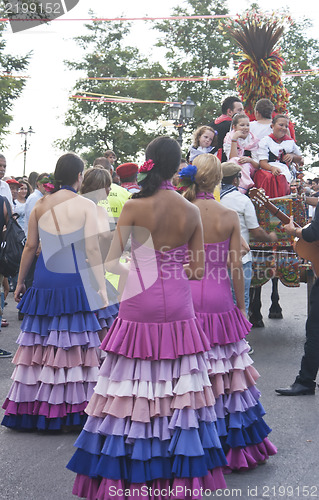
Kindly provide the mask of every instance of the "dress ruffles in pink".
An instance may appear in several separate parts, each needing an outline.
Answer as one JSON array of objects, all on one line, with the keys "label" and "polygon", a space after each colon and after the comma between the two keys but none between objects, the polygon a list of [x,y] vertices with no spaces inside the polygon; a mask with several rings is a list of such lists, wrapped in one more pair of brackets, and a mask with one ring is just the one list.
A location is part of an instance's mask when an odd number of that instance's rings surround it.
[{"label": "dress ruffles in pink", "polygon": [[86,410],[89,417],[75,445],[78,449],[67,466],[77,474],[73,490],[74,495],[92,500],[125,499],[124,490],[137,491],[145,498],[154,498],[154,489],[160,490],[158,498],[200,498],[199,490],[214,490],[226,487],[222,470],[226,462],[216,428],[215,399],[208,375],[209,360],[206,353],[211,347],[195,316],[189,284],[183,269],[185,259],[186,245],[164,252],[155,251],[144,246],[139,246],[133,239],[131,268],[120,307],[119,315],[100,346],[107,354],[100,371],[96,387]]},{"label": "dress ruffles in pink", "polygon": [[227,267],[227,258],[229,247],[229,240],[205,245],[206,260],[205,269],[205,278],[201,281],[190,281],[196,316],[206,334],[211,347],[207,355],[209,363],[209,375],[216,400],[215,409],[217,417],[217,428],[228,462],[228,471],[250,469],[255,467],[277,451],[274,445],[268,440],[267,436],[271,430],[266,424],[262,418],[265,412],[259,400],[260,394],[255,385],[259,376],[248,353],[249,347],[245,339],[251,328],[250,324],[235,305],[233,301]]}]

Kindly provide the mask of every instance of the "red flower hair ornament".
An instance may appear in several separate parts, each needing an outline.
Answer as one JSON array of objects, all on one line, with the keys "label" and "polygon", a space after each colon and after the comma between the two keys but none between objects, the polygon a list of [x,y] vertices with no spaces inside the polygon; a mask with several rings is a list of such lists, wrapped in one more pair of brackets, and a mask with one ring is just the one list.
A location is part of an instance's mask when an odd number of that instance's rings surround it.
[{"label": "red flower hair ornament", "polygon": [[153,160],[149,159],[150,160],[145,161],[142,166],[140,166],[138,175],[137,176],[137,182],[139,183],[143,181],[146,177],[148,173],[148,172],[152,170],[154,166],[154,164]]}]

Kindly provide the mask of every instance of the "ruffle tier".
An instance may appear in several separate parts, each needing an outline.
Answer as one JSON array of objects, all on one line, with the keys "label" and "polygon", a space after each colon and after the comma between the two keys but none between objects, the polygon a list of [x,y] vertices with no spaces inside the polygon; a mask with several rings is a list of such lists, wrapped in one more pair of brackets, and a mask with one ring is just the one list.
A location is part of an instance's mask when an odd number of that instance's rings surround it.
[{"label": "ruffle tier", "polygon": [[128,358],[134,358],[154,360],[167,359],[175,359],[181,356],[194,354],[202,352],[208,351],[210,347],[206,336],[201,328],[197,318],[192,318],[185,320],[163,323],[152,323],[134,322],[118,317],[113,324],[103,341],[101,347],[105,351],[124,356]]},{"label": "ruffle tier", "polygon": [[115,498],[118,500],[125,500],[129,495],[129,498],[146,498],[146,500],[170,500],[170,498],[194,500],[198,500],[202,498],[201,490],[207,494],[211,491],[226,488],[226,485],[223,474],[220,468],[216,468],[208,473],[205,477],[197,478],[176,478],[172,480],[164,479],[159,479],[143,484],[130,484],[122,480],[98,479],[91,478],[78,474],[75,481],[73,489],[73,494],[88,500],[111,500]]},{"label": "ruffle tier", "polygon": [[217,313],[200,312],[196,312],[196,316],[210,343],[210,347],[217,346],[222,346],[240,341],[242,339],[250,332],[252,325],[244,316],[236,306],[229,311]]},{"label": "ruffle tier", "polygon": [[58,288],[37,288],[32,285],[26,292],[17,306],[21,313],[31,316],[39,316],[58,317],[64,314],[74,314],[78,312],[81,313],[90,311],[90,307],[83,286]]}]

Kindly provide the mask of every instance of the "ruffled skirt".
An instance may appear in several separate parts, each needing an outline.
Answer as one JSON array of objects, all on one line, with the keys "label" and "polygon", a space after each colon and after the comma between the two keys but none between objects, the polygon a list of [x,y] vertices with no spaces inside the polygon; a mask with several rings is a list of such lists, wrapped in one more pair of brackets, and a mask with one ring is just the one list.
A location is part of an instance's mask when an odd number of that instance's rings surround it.
[{"label": "ruffled skirt", "polygon": [[196,319],[163,323],[147,323],[131,322],[123,318],[118,318],[107,334],[101,346],[107,353],[99,374],[98,381],[86,411],[89,417],[75,445],[77,449],[67,467],[77,473],[73,491],[75,495],[92,500],[107,500],[113,498],[124,498],[126,493],[138,498],[201,498],[201,493],[225,487],[222,469],[226,464],[225,457],[216,428],[215,399],[208,375],[209,361],[206,353],[210,346]]},{"label": "ruffled skirt", "polygon": [[214,408],[217,418],[217,428],[228,463],[226,471],[252,469],[276,453],[276,448],[267,437],[271,430],[263,420],[265,411],[259,400],[261,394],[256,387],[256,381],[259,375],[256,369],[252,366],[253,362],[248,353],[249,347],[245,339],[250,330],[251,325],[241,313],[238,308],[234,307],[230,311],[218,313],[195,313],[208,338],[211,348],[207,355],[209,366],[209,376],[216,401]]}]

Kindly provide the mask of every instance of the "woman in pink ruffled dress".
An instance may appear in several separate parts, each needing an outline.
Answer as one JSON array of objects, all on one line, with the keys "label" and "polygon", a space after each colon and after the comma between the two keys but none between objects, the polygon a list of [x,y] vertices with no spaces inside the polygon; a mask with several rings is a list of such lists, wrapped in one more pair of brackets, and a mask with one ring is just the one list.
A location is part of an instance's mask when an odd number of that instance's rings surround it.
[{"label": "woman in pink ruffled dress", "polygon": [[[226,462],[216,428],[214,407],[215,401],[208,375],[208,360],[206,354],[210,346],[195,316],[188,279],[200,279],[204,269],[202,227],[198,209],[176,193],[170,181],[180,164],[181,152],[178,142],[168,137],[157,137],[146,148],[146,161],[140,170],[138,181],[143,188],[124,205],[107,260],[109,271],[128,274],[118,316],[101,345],[107,354],[101,369],[95,390],[86,410],[89,418],[75,445],[78,448],[67,467],[77,473],[73,490],[74,495],[92,500],[124,499],[127,495],[139,498],[200,498],[202,492],[225,487],[222,469]],[[129,236],[132,242],[132,257],[129,270],[119,260]],[[184,267],[186,256],[188,264]]]},{"label": "woman in pink ruffled dress", "polygon": [[[251,325],[246,318],[244,296],[244,284],[240,252],[240,227],[237,213],[226,208],[214,200],[213,193],[215,187],[221,180],[221,164],[214,155],[204,154],[195,158],[193,165],[181,170],[179,174],[185,185],[189,185],[183,195],[199,208],[203,225],[206,259],[204,279],[200,281],[191,281],[191,288],[196,315],[208,338],[211,348],[208,354],[210,365],[210,378],[216,400],[215,409],[218,418],[217,427],[228,462],[228,471],[250,469],[265,461],[269,456],[276,453],[276,449],[266,436],[271,431],[262,418],[265,412],[259,400],[260,393],[254,385],[259,375],[252,365],[252,361],[248,354],[249,346],[244,338],[250,331]],[[236,298],[237,306],[234,305],[228,272],[228,266],[231,271]]]}]

